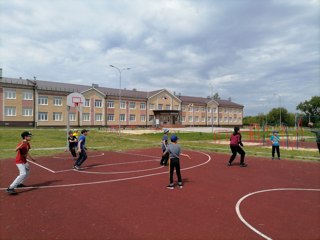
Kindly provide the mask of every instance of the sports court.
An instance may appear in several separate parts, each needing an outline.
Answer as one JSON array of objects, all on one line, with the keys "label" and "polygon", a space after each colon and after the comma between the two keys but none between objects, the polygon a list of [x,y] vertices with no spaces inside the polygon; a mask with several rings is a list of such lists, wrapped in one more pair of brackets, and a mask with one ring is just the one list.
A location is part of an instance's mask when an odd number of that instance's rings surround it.
[{"label": "sports court", "polygon": [[30,163],[31,173],[25,184],[30,187],[18,189],[19,194],[15,196],[8,195],[5,190],[18,173],[13,158],[0,161],[1,190],[0,239],[176,239],[286,239],[320,239],[320,169],[318,163],[301,161],[275,160],[264,158],[246,157],[247,168],[240,168],[236,158],[234,166],[226,167],[229,154],[224,154],[184,150],[192,158],[181,157],[182,176],[185,188],[170,190],[166,188],[169,180],[168,167],[160,166],[161,149],[154,148],[122,152],[90,151],[81,171],[72,170],[73,161],[69,153],[62,153],[53,157],[38,158],[36,163]]}]

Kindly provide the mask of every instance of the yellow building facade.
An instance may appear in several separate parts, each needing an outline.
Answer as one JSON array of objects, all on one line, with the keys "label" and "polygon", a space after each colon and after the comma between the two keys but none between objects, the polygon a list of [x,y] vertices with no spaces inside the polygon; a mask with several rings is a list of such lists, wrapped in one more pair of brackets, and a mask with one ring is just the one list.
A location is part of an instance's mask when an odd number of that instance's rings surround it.
[{"label": "yellow building facade", "polygon": [[[108,127],[112,128],[149,127],[159,127],[208,126],[241,126],[243,117],[243,106],[239,104],[226,100],[216,100],[209,98],[185,96],[177,95],[165,89],[153,91],[143,91],[107,88],[93,84],[90,86],[34,80],[29,80],[9,78],[1,78],[0,85],[0,102],[1,106],[0,115],[0,126],[24,126],[47,127],[65,127],[69,120],[70,127]],[[67,102],[67,96],[74,92],[81,93],[86,100],[77,107],[68,107]]]}]

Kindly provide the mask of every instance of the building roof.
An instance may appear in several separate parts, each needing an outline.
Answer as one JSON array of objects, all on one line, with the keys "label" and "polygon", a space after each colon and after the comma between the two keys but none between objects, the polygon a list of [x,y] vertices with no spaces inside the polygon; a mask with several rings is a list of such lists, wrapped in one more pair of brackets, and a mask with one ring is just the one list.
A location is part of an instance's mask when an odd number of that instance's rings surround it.
[{"label": "building roof", "polygon": [[[38,89],[41,90],[56,91],[60,91],[69,93],[76,92],[83,92],[91,89],[95,89],[107,96],[119,97],[119,89],[112,88],[102,87],[96,84],[92,84],[92,86],[83,85],[67,83],[55,82],[46,81],[42,80],[31,80],[19,78],[11,78],[1,77],[0,82],[17,85],[21,85],[32,86],[36,83]],[[197,97],[191,96],[185,96],[179,94],[175,96],[178,98],[185,104],[194,104],[206,106],[210,101],[216,101],[220,107],[230,107],[243,108],[244,106],[233,102],[228,100],[224,100],[218,99],[213,100],[210,98]],[[121,89],[121,97],[144,99],[146,99],[157,94],[166,89],[162,89],[153,91],[139,91],[135,89],[131,90],[125,89]]]}]

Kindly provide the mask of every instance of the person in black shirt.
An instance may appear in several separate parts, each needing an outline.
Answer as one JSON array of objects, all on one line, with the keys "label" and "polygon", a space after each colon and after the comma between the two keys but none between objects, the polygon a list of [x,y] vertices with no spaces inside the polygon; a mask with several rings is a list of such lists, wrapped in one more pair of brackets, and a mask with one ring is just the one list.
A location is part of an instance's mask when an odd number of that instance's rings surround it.
[{"label": "person in black shirt", "polygon": [[69,150],[71,153],[75,161],[77,158],[76,149],[78,141],[77,137],[73,135],[73,132],[71,131],[69,131],[69,135],[68,139],[69,145]]}]

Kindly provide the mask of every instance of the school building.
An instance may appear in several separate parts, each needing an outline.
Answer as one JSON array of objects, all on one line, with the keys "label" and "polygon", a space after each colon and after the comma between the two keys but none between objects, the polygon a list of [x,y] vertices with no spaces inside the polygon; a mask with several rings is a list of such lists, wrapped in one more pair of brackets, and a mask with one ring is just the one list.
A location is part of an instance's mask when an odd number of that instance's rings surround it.
[{"label": "school building", "polygon": [[[202,96],[196,97],[176,94],[164,89],[152,91],[138,91],[136,88],[131,90],[102,87],[96,84],[90,86],[46,81],[1,77],[0,82],[0,126],[16,126],[49,127],[66,126],[69,120],[70,127],[111,127],[109,128],[147,127],[219,126],[242,126],[243,120],[243,106],[228,100],[217,100]],[[67,96],[74,92],[81,93],[85,98],[80,107],[67,107]]]}]

